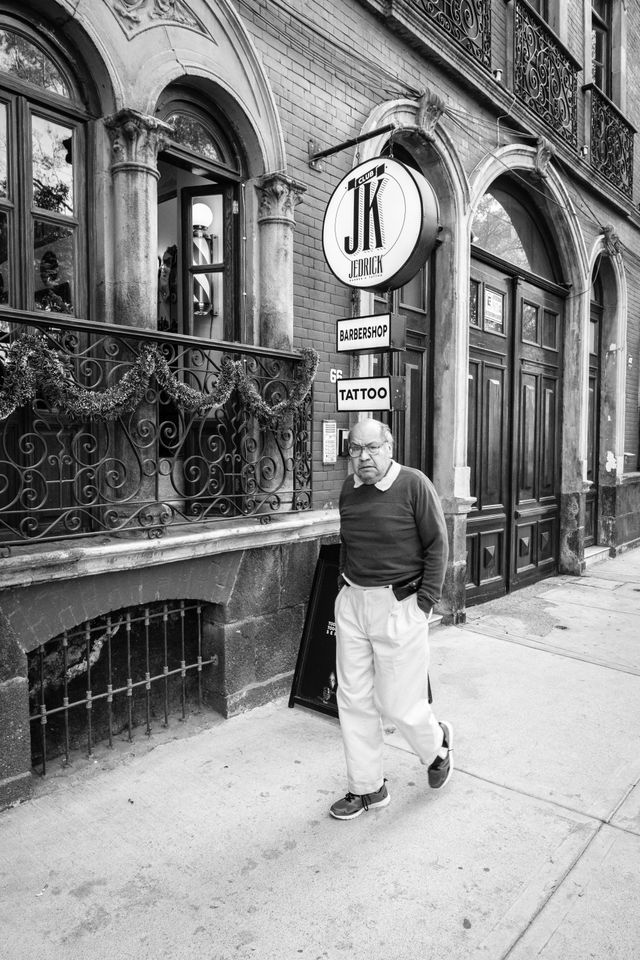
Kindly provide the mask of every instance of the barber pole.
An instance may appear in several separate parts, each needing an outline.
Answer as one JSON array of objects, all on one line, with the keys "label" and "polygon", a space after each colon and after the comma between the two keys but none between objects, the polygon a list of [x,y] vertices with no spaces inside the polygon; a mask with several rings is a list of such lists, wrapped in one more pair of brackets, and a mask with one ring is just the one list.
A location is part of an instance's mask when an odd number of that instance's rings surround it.
[{"label": "barber pole", "polygon": [[[208,274],[196,273],[193,278],[194,314],[200,316],[210,314],[212,306],[211,283]],[[211,258],[209,242],[204,232],[205,228],[199,225],[193,225],[193,262],[194,266],[208,264]]]}]

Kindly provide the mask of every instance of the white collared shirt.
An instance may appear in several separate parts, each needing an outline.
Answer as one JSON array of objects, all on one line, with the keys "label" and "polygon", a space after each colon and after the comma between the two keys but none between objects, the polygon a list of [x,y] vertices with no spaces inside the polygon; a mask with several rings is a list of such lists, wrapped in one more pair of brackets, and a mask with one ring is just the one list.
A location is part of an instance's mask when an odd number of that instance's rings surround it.
[{"label": "white collared shirt", "polygon": [[[385,475],[378,481],[374,484],[379,490],[384,491],[389,489],[400,473],[400,464],[392,460],[390,465]],[[364,484],[364,483],[358,476],[354,471],[354,489]]]}]

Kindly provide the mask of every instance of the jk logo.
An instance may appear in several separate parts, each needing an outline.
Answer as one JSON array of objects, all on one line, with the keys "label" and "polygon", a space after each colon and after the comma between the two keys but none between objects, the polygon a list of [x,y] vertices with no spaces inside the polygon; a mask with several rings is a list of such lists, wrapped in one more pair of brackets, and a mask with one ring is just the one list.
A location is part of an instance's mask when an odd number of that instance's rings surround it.
[{"label": "jk logo", "polygon": [[348,188],[353,198],[353,221],[352,236],[344,236],[344,248],[346,253],[351,256],[357,253],[379,248],[383,246],[384,226],[380,208],[380,200],[385,182],[384,173],[386,165],[382,164],[360,177],[349,182]]}]

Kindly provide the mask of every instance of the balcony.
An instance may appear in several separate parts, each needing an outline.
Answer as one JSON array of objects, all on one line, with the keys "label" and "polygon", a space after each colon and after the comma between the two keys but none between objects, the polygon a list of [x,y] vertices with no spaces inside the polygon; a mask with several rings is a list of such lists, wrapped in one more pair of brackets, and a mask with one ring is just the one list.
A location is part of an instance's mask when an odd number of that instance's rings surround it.
[{"label": "balcony", "polygon": [[591,119],[590,132],[591,144],[590,155],[592,168],[631,200],[633,190],[634,137],[636,130],[626,119],[611,101],[593,84],[589,84],[582,88],[591,98]]},{"label": "balcony", "polygon": [[458,46],[464,49],[476,62],[489,69],[491,65],[491,0],[389,0],[386,6],[386,19],[396,30],[414,45],[426,47],[432,51],[434,44],[433,27],[451,39]]},{"label": "balcony", "polygon": [[[102,535],[145,535],[157,537],[172,529],[253,516],[265,523],[273,514],[309,509],[311,501],[311,391],[306,389],[316,372],[311,350],[304,356],[127,327],[69,320],[60,316],[41,318],[3,309],[0,340],[0,548]],[[11,410],[15,398],[36,382],[31,399]]]},{"label": "balcony", "polygon": [[514,14],[514,93],[544,124],[567,144],[577,149],[577,75],[581,67],[546,24],[523,0],[516,0]]}]

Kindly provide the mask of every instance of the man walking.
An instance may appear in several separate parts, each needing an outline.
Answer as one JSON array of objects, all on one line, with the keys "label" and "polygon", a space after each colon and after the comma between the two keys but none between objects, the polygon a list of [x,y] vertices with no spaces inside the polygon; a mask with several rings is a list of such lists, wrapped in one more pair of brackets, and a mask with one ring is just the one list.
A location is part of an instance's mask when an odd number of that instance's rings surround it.
[{"label": "man walking", "polygon": [[429,785],[437,790],[448,782],[453,769],[451,724],[435,719],[428,697],[428,624],[434,604],[440,599],[448,554],[447,534],[442,508],[432,483],[421,471],[402,466],[392,459],[393,437],[384,423],[370,419],[358,422],[349,433],[349,453],[354,470],[343,485],[339,503],[341,524],[340,587],[335,606],[338,690],[337,699],[347,767],[348,793],[330,807],[331,816],[343,820],[353,819],[371,808],[386,806],[390,800],[383,774],[383,717],[394,724],[427,768]]}]

